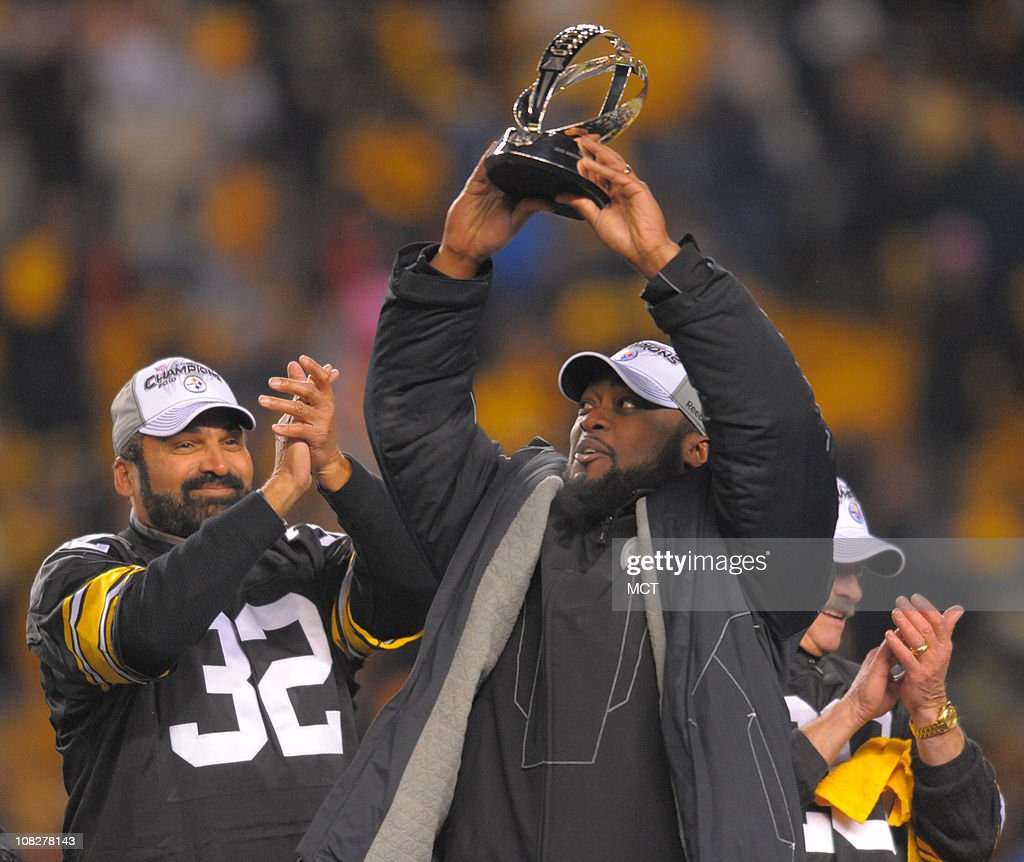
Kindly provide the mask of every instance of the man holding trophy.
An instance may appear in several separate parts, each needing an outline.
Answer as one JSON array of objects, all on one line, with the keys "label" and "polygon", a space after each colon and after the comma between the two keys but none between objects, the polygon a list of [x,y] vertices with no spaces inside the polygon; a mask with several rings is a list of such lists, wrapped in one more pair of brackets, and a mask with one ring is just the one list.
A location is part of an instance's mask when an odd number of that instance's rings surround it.
[{"label": "man holding trophy", "polygon": [[[628,164],[604,143],[640,109],[618,105],[626,78],[640,68],[616,34],[583,24],[559,34],[541,61],[539,82],[516,103],[536,126],[552,91],[588,70],[609,71],[613,78],[602,116],[553,140],[522,126],[486,153],[449,209],[441,244],[416,243],[399,251],[378,328],[366,390],[367,427],[390,491],[427,560],[444,579],[429,615],[419,656],[408,682],[377,717],[347,773],[326,800],[298,850],[304,860],[398,860],[753,859],[780,862],[803,858],[802,818],[790,756],[790,727],[782,695],[788,639],[809,624],[825,598],[837,502],[829,433],[787,344],[734,276],[703,255],[692,237],[672,241],[656,198]],[[559,376],[559,388],[580,407],[569,437],[568,459],[540,439],[507,457],[477,424],[472,393],[479,320],[489,287],[492,255],[505,246],[533,213],[557,207],[585,220],[599,239],[649,279],[642,296],[667,342],[637,341],[611,357],[587,352],[569,358]],[[628,612],[612,607],[613,584],[620,575],[612,544],[632,538],[726,542],[758,537],[810,539],[800,565],[779,572],[694,576],[671,607],[647,596]],[[574,67],[569,62],[585,43],[600,36],[614,43],[616,56]]]}]

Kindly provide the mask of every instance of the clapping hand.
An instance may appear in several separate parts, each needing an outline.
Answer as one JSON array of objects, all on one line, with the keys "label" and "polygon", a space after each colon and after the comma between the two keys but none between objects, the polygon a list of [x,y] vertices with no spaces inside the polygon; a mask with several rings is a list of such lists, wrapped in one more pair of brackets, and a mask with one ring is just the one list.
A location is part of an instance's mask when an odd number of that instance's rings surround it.
[{"label": "clapping hand", "polygon": [[900,596],[891,615],[898,631],[888,631],[884,640],[905,671],[901,684],[901,697],[915,725],[922,726],[934,721],[947,700],[945,681],[953,649],[952,632],[965,610],[957,604],[941,614],[923,595],[915,594],[910,600]]},{"label": "clapping hand", "polygon": [[[275,391],[292,395],[291,399],[263,395],[259,400],[262,407],[284,414],[280,420],[272,426],[278,441],[277,463],[282,465],[289,459],[308,457],[310,473],[329,491],[337,490],[346,482],[351,472],[351,467],[338,448],[335,429],[335,403],[332,385],[341,374],[329,364],[322,366],[310,357],[304,355],[288,364],[287,377],[272,377],[268,383]],[[300,451],[291,451],[298,446]]]}]

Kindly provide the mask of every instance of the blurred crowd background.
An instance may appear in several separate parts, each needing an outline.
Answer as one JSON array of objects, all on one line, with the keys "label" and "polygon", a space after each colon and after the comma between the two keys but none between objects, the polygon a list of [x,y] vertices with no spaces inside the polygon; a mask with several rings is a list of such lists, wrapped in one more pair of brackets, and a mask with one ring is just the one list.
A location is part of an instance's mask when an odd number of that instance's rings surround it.
[{"label": "blurred crowd background", "polygon": [[[1020,537],[1024,530],[1024,149],[1024,4],[1019,0],[798,0],[700,3],[662,0],[383,0],[265,0],[247,3],[0,0],[0,752],[0,821],[13,831],[58,831],[65,797],[34,660],[24,646],[24,614],[33,573],[48,551],[77,534],[122,528],[128,508],[111,490],[109,400],[135,369],[161,356],[183,353],[214,365],[247,405],[302,351],[341,367],[339,431],[343,448],[373,464],[360,417],[366,362],[392,256],[407,241],[439,238],[445,209],[484,148],[510,124],[512,100],[533,80],[541,50],[561,27],[587,21],[617,29],[650,68],[650,94],[641,118],[615,143],[659,197],[675,234],[695,233],[702,248],[744,279],[792,346],[840,443],[840,469],[863,501],[874,532],[885,536]],[[642,279],[604,251],[584,224],[538,215],[499,257],[476,388],[481,422],[510,449],[540,434],[564,448],[573,411],[553,382],[562,360],[575,349],[614,349],[638,337],[658,336],[638,298]],[[1023,619],[1018,613],[969,613],[958,630],[952,689],[967,727],[997,765],[1009,819],[996,859],[1024,860]],[[364,725],[400,680],[408,656],[366,668],[359,711]],[[885,622],[866,614],[856,620],[844,649],[857,658],[878,639]],[[555,100],[577,120],[594,116],[602,94],[584,86]],[[273,463],[268,416],[252,437],[259,478]],[[329,511],[312,494],[300,518],[329,524]]]}]

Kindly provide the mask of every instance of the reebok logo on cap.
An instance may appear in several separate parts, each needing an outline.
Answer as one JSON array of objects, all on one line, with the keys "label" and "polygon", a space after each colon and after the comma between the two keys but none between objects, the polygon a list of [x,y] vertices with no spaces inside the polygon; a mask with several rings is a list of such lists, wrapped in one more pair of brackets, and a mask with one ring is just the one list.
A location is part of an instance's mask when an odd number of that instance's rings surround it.
[{"label": "reebok logo on cap", "polygon": [[611,357],[589,351],[575,354],[564,363],[559,374],[559,386],[563,394],[572,401],[578,402],[584,390],[599,373],[610,368],[629,389],[646,400],[662,407],[680,409],[702,434],[706,434],[705,417],[698,392],[692,384],[680,359],[672,347],[657,341],[645,340],[627,346]]}]

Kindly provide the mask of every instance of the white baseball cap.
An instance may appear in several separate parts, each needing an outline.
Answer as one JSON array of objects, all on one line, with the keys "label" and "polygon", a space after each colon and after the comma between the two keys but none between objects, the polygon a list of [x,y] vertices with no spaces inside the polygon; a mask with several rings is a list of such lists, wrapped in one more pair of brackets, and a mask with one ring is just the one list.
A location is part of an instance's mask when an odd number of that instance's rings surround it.
[{"label": "white baseball cap", "polygon": [[838,515],[834,536],[833,562],[847,564],[862,564],[875,574],[885,577],[892,577],[900,573],[905,565],[905,553],[898,546],[873,536],[869,531],[864,513],[859,501],[843,479],[837,478],[839,496]]},{"label": "white baseball cap", "polygon": [[255,426],[254,416],[239,404],[223,377],[206,365],[184,357],[170,357],[159,360],[135,373],[119,392],[111,404],[114,452],[119,452],[124,443],[136,432],[158,437],[169,437],[183,430],[201,413],[214,408],[227,408],[237,413],[240,426],[251,431]]},{"label": "white baseball cap", "polygon": [[633,343],[610,357],[596,352],[586,351],[575,354],[564,363],[559,373],[559,387],[563,394],[572,401],[578,402],[586,388],[598,374],[610,368],[629,389],[646,400],[662,407],[680,409],[702,434],[706,434],[705,417],[698,392],[689,380],[686,370],[673,347],[657,341],[646,340]]}]

